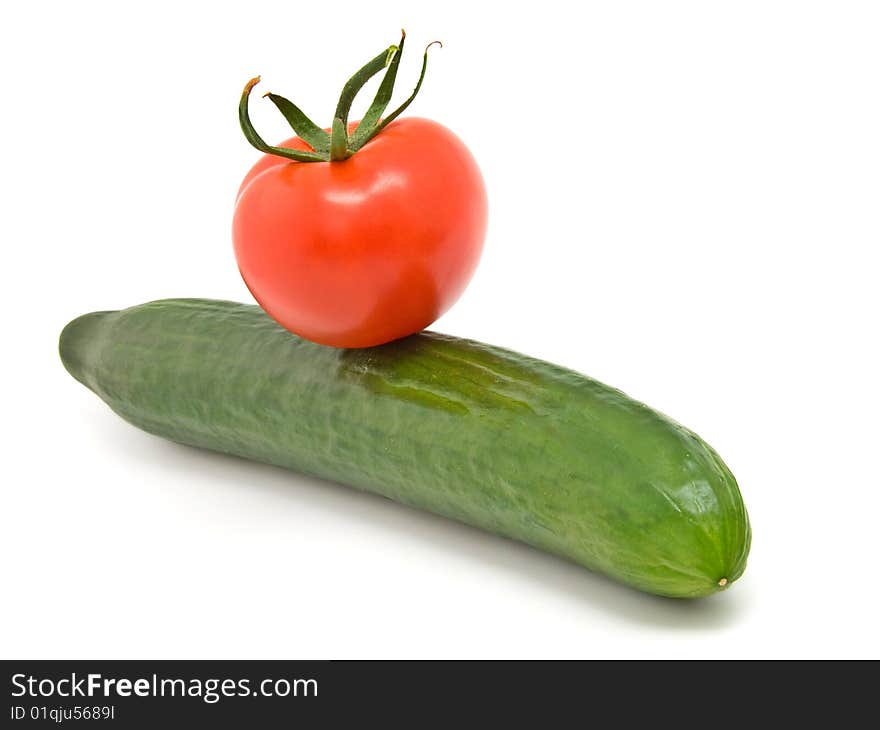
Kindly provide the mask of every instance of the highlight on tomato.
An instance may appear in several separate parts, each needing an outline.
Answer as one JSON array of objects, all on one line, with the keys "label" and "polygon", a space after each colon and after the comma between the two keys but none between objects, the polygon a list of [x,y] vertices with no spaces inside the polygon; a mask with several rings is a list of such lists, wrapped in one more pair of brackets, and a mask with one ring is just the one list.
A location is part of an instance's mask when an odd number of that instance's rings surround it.
[{"label": "highlight on tomato", "polygon": [[[398,44],[387,48],[358,71],[344,86],[329,130],[320,128],[286,97],[265,93],[289,123],[296,135],[277,146],[269,146],[254,129],[247,112],[250,94],[260,77],[252,79],[245,87],[239,104],[239,120],[246,139],[264,155],[245,176],[238,193],[233,220],[234,250],[241,276],[257,301],[270,316],[289,331],[320,344],[348,348],[373,347],[423,330],[454,304],[470,281],[481,255],[487,224],[487,199],[483,179],[474,158],[461,140],[441,124],[424,118],[398,118],[417,95],[425,75],[429,45],[424,54],[419,79],[410,97],[386,116],[404,47],[405,33]],[[366,82],[385,68],[385,73],[371,105],[360,122],[348,122],[352,102]]]}]

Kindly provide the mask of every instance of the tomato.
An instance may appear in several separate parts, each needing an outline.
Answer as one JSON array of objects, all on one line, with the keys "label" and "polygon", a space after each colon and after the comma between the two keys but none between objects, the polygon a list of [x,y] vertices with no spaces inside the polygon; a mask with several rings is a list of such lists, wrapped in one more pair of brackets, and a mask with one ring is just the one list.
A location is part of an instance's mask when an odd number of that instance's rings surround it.
[{"label": "tomato", "polygon": [[[324,345],[356,348],[378,345],[423,330],[449,309],[465,289],[479,261],[487,227],[487,196],[479,168],[466,146],[447,128],[429,119],[406,117],[393,121],[347,160],[300,163],[268,153],[253,166],[241,185],[233,219],[234,250],[241,275],[258,303],[282,326],[305,338]],[[302,140],[294,137],[280,146],[308,151]]]}]

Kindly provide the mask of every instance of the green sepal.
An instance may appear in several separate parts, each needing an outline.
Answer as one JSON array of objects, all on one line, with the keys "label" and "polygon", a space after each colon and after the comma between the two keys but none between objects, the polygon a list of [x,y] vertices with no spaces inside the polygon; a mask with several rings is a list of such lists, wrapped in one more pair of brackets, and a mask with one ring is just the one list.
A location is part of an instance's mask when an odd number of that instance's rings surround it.
[{"label": "green sepal", "polygon": [[372,103],[351,136],[351,147],[352,151],[356,150],[368,139],[381,118],[391,99],[396,78],[403,52],[406,34],[402,29],[401,38],[396,51],[390,63]]},{"label": "green sepal", "polygon": [[262,96],[272,101],[288,122],[295,133],[317,152],[328,154],[330,146],[330,137],[326,131],[315,124],[300,108],[284,97],[273,93],[268,92]]},{"label": "green sepal", "polygon": [[347,81],[340,96],[334,116],[334,120],[339,119],[343,122],[343,126],[347,127],[349,113],[355,97],[367,82],[375,75],[391,63],[398,50],[397,46],[392,45],[366,64]]},{"label": "green sepal", "polygon": [[248,110],[248,102],[252,88],[261,80],[259,76],[250,80],[245,86],[241,96],[239,107],[239,120],[242,131],[250,144],[262,152],[276,155],[297,161],[306,162],[326,161],[326,157],[314,152],[296,150],[268,145],[258,134],[251,123]]},{"label": "green sepal", "polygon": [[416,97],[423,82],[426,72],[429,49],[435,44],[443,47],[441,41],[434,41],[425,48],[421,71],[416,86],[411,94],[396,110],[386,117],[371,130],[367,131],[361,141],[356,145],[352,144],[351,150],[352,154],[362,147],[379,133],[408,107]]},{"label": "green sepal", "polygon": [[[407,100],[383,120],[382,115],[390,102],[399,67],[406,34],[402,31],[399,46],[392,45],[365,65],[347,81],[339,98],[330,133],[318,127],[300,108],[284,97],[271,93],[265,94],[276,106],[300,138],[315,151],[297,150],[269,145],[257,133],[249,117],[249,97],[254,86],[260,81],[260,77],[252,78],[243,90],[239,105],[239,120],[243,133],[250,144],[262,152],[301,162],[341,161],[346,159],[366,144],[402,113],[416,97],[426,74],[428,51],[434,44],[443,46],[438,40],[426,46],[421,70],[416,86]],[[362,88],[374,76],[387,66],[387,71],[367,112],[350,137],[348,133],[348,119],[353,101]]]}]

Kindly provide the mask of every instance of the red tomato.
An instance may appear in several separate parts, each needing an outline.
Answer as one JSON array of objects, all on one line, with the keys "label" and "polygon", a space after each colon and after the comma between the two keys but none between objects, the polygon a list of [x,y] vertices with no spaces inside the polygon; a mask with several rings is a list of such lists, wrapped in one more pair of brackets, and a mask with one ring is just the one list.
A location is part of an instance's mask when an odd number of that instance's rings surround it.
[{"label": "red tomato", "polygon": [[[481,253],[487,225],[487,198],[481,174],[469,150],[451,131],[431,120],[409,117],[396,120],[347,160],[331,162],[298,162],[267,154],[247,174],[240,189],[233,222],[234,247],[239,269],[250,291],[267,313],[288,330],[317,343],[339,347],[365,347],[381,344],[425,329],[459,298],[474,272]],[[299,138],[293,138],[280,146],[309,150]]]}]

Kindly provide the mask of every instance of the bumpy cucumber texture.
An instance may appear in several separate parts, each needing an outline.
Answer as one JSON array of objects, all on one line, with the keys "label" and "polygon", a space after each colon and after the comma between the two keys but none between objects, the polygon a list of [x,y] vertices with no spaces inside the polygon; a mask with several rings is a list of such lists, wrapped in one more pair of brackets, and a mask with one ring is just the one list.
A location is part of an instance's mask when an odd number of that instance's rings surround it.
[{"label": "bumpy cucumber texture", "polygon": [[153,302],[121,311],[89,313],[69,323],[60,336],[60,353],[67,370],[132,425],[174,441],[265,462],[341,482],[502,535],[565,557],[644,591],[671,597],[702,597],[727,587],[743,573],[750,544],[750,524],[736,481],[716,452],[692,432],[620,392],[570,370],[495,347],[428,332],[373,349],[344,350],[316,345],[289,334],[255,306],[223,301],[180,299]]}]

